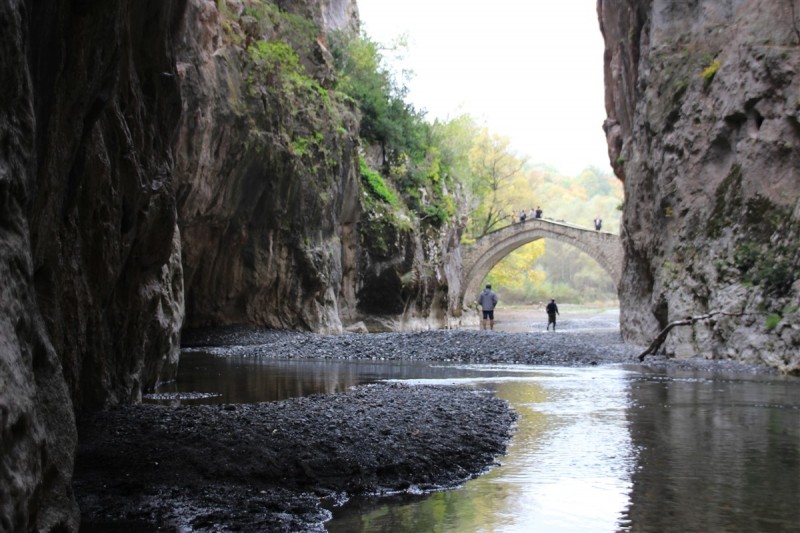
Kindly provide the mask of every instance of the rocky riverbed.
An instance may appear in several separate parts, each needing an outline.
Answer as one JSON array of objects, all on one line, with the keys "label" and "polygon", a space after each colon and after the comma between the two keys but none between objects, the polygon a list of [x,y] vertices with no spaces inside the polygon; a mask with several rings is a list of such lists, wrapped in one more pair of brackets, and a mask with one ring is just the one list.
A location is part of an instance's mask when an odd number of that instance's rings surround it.
[{"label": "rocky riverbed", "polygon": [[559,320],[557,332],[545,332],[546,319],[526,321],[527,333],[518,333],[523,329],[518,318],[505,323],[498,321],[496,331],[463,330],[440,330],[417,332],[359,334],[332,336],[298,332],[257,330],[245,327],[236,327],[186,332],[183,338],[184,350],[196,350],[223,355],[284,358],[395,360],[447,361],[470,363],[506,363],[576,365],[606,362],[619,362],[631,359],[642,351],[640,347],[623,344],[618,329],[618,315],[602,313],[591,316]]},{"label": "rocky riverbed", "polygon": [[515,417],[506,404],[485,392],[452,387],[414,387],[395,384],[381,384],[356,388],[342,394],[320,395],[267,403],[173,408],[153,405],[138,405],[95,414],[81,420],[75,487],[84,518],[84,530],[100,531],[122,527],[139,531],[160,528],[182,531],[325,531],[321,523],[329,517],[322,504],[334,504],[353,494],[421,491],[457,484],[489,467],[504,451]]},{"label": "rocky riverbed", "polygon": [[[268,403],[179,407],[137,405],[87,415],[79,421],[80,443],[74,486],[81,507],[84,531],[143,531],[163,529],[186,531],[323,531],[329,508],[355,494],[414,492],[453,486],[490,468],[503,455],[516,418],[506,403],[486,392],[457,387],[409,386],[389,383],[357,387],[344,393],[320,395]],[[229,328],[185,333],[185,353],[200,349],[217,354],[277,358],[412,360],[576,366],[633,362],[641,347],[622,344],[618,331],[604,314],[590,318],[561,322],[559,332],[445,331],[327,336],[308,333]],[[679,362],[649,357],[649,365],[678,364],[694,368],[756,371],[754,367],[694,359]]]}]

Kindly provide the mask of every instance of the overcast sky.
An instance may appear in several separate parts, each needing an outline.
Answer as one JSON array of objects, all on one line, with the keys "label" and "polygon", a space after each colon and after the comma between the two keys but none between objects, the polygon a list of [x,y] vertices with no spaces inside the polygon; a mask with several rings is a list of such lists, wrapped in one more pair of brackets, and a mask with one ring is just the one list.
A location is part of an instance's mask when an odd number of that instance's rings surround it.
[{"label": "overcast sky", "polygon": [[596,0],[492,0],[357,0],[363,28],[373,40],[386,44],[405,32],[410,39],[405,65],[415,72],[408,84],[410,101],[417,107],[427,110],[429,119],[454,117],[463,111],[484,122],[492,131],[509,137],[514,149],[535,163],[548,163],[568,174],[576,174],[586,166],[593,165],[610,171],[602,124],[605,117],[603,79],[603,44],[596,13]]}]

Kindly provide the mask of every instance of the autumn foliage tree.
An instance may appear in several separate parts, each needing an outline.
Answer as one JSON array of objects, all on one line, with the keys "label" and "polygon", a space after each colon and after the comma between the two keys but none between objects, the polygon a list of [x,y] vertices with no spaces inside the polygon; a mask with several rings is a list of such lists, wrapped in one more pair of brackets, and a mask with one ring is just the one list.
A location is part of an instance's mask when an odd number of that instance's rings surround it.
[{"label": "autumn foliage tree", "polygon": [[495,134],[484,128],[477,137],[469,153],[470,173],[468,184],[470,215],[468,231],[473,238],[478,238],[507,224],[510,220],[513,184],[521,175],[526,162],[510,151],[508,138]]}]

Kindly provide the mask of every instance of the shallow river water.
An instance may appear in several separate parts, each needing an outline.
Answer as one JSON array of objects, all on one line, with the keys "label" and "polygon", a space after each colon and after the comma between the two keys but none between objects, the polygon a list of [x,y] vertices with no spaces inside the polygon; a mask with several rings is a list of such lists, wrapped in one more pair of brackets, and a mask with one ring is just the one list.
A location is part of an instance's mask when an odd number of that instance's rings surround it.
[{"label": "shallow river water", "polygon": [[268,401],[316,393],[341,391],[349,387],[385,379],[489,388],[512,405],[520,417],[506,456],[498,459],[503,464],[455,489],[424,495],[406,495],[381,499],[359,498],[333,510],[333,519],[325,524],[330,532],[438,532],[769,531],[800,531],[800,382],[792,378],[655,369],[646,366],[618,365],[575,368],[512,365],[498,366],[403,362],[278,360],[240,357],[219,357],[195,351],[183,354],[178,381],[160,392],[196,392],[212,396],[189,403]]}]

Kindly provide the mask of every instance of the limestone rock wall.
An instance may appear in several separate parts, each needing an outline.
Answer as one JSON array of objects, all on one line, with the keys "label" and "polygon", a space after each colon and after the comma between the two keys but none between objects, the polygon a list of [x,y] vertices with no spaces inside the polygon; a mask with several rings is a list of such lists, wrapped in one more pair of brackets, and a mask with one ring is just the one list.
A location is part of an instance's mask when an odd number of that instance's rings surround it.
[{"label": "limestone rock wall", "polygon": [[62,358],[63,371],[77,409],[138,400],[142,388],[152,388],[164,377],[172,377],[176,368],[183,308],[182,279],[173,182],[174,164],[171,141],[181,111],[172,47],[172,28],[182,12],[180,2],[154,0],[87,4],[83,2],[32,3],[29,23],[33,105],[36,120],[34,178],[30,214],[36,293],[53,345]]},{"label": "limestone rock wall", "polygon": [[171,144],[180,109],[172,48],[172,28],[182,13],[181,1],[53,2],[11,0],[0,5],[2,97],[0,101],[0,270],[2,276],[0,308],[0,527],[4,531],[76,531],[79,517],[70,486],[76,435],[73,411],[138,400],[143,388],[152,387],[176,369],[183,304],[182,273],[172,177],[174,168]]},{"label": "limestone rock wall", "polygon": [[703,0],[689,3],[676,0],[599,0],[597,6],[605,41],[607,132],[610,160],[626,189],[622,237],[626,256],[621,293],[623,335],[631,341],[648,342],[669,321],[714,311],[735,313],[688,328],[674,328],[666,345],[666,352],[680,356],[698,353],[710,357],[760,361],[789,372],[800,372],[800,124],[800,3],[793,0]]},{"label": "limestone rock wall", "polygon": [[[371,332],[434,329],[458,325],[461,314],[460,295],[461,256],[459,243],[462,230],[458,227],[422,228],[418,225],[406,231],[390,228],[381,235],[374,230],[362,231],[360,245],[357,249],[360,254],[358,275],[353,281],[353,294],[346,309],[347,323]],[[382,247],[375,246],[375,238],[380,238]]]},{"label": "limestone rock wall", "polygon": [[[369,248],[358,165],[358,111],[344,99],[307,97],[328,95],[334,74],[325,36],[327,29],[351,30],[358,27],[356,4],[350,0],[281,2],[281,27],[246,11],[257,4],[235,0],[153,0],[83,1],[8,0],[0,3],[0,408],[0,531],[76,531],[79,517],[70,485],[76,440],[75,412],[140,401],[142,392],[175,375],[182,325],[248,324],[336,332],[377,312],[384,318],[376,328],[435,327],[447,320],[449,278],[457,280],[457,229],[413,229],[395,234],[389,256]],[[267,62],[254,69],[250,45],[292,25],[315,34],[299,58],[308,77],[278,77]],[[258,73],[267,83],[253,83]]]},{"label": "limestone rock wall", "polygon": [[[245,323],[278,328],[299,328],[322,331],[341,331],[339,304],[343,273],[354,265],[342,264],[342,248],[355,235],[348,229],[358,220],[357,118],[351,109],[333,100],[328,107],[320,105],[315,94],[284,93],[256,86],[247,44],[265,39],[271,23],[246,16],[241,5],[230,1],[227,12],[220,12],[214,2],[191,0],[183,22],[178,70],[183,98],[183,111],[177,144],[179,185],[178,196],[187,297],[187,327]],[[323,40],[304,59],[316,79],[323,83],[331,75]],[[295,3],[293,7],[312,20],[322,20],[318,3]]]},{"label": "limestone rock wall", "polygon": [[[335,73],[326,35],[331,30],[355,31],[358,27],[355,1],[276,2],[280,13],[266,4],[255,10],[246,3],[230,0],[223,4],[201,0],[190,0],[181,29],[178,69],[183,109],[176,145],[177,193],[186,293],[186,327],[245,324],[336,333],[360,322],[368,331],[442,326],[446,324],[448,284],[441,266],[447,246],[458,246],[443,233],[424,229],[372,223],[376,214],[365,212],[359,168],[358,114],[353,105],[335,94]],[[299,57],[297,73],[307,85],[283,90],[292,83],[284,67],[264,73],[253,47],[281,40],[292,44]],[[308,28],[296,15],[314,25],[313,39],[307,39]]]},{"label": "limestone rock wall", "polygon": [[37,306],[33,283],[33,261],[30,243],[27,209],[33,190],[34,147],[36,124],[31,96],[32,82],[26,62],[27,35],[25,23],[26,7],[24,2],[13,0],[0,4],[0,27],[4,30],[0,43],[0,78],[3,82],[0,104],[0,247],[0,531],[47,531],[59,528],[66,530],[77,530],[78,512],[70,486],[76,438],[75,424],[68,391],[63,378],[58,357],[50,342]]}]

